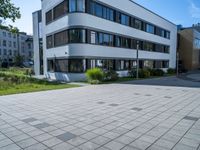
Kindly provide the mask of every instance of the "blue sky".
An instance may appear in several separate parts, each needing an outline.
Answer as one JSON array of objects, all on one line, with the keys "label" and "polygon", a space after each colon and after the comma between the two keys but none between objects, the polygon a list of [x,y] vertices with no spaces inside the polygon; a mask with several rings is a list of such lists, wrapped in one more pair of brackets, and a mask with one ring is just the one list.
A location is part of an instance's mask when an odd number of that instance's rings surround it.
[{"label": "blue sky", "polygon": [[[186,27],[191,26],[192,24],[200,22],[200,0],[132,0],[143,6],[147,8],[165,18],[171,21],[176,24],[181,24]],[[32,34],[32,12],[33,12],[40,9],[41,7],[41,0],[11,0],[16,6],[20,7],[20,9],[22,16],[20,20],[17,20],[14,24],[8,21],[6,22],[12,24],[20,29],[20,31],[24,31],[30,34]]]}]

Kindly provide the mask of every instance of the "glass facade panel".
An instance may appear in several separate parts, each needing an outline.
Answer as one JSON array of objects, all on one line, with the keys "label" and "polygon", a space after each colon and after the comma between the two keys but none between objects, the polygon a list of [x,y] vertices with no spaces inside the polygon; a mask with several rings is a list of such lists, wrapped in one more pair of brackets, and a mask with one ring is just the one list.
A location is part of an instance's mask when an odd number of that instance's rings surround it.
[{"label": "glass facade panel", "polygon": [[55,46],[60,46],[64,45],[68,43],[68,34],[67,30],[60,32],[55,34],[54,37],[54,46],[57,47]]}]

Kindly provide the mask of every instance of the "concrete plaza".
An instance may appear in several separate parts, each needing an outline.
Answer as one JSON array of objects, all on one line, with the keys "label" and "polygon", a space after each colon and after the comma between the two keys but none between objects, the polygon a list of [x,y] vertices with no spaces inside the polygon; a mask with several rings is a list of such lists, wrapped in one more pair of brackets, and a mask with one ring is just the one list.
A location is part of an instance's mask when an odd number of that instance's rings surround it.
[{"label": "concrete plaza", "polygon": [[144,85],[122,84],[108,84],[110,85],[87,86],[78,88],[50,91],[16,95],[4,96],[0,96],[0,149],[3,150],[68,150],[121,150],[186,150],[200,150],[200,88],[177,87],[167,86],[154,86]]}]

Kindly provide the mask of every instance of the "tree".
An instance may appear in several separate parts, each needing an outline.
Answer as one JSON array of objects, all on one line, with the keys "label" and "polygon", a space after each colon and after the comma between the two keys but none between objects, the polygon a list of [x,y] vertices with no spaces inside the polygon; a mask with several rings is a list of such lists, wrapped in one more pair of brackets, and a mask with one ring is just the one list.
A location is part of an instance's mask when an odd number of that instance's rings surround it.
[{"label": "tree", "polygon": [[20,12],[18,7],[14,7],[16,6],[12,3],[11,4],[11,0],[0,0],[0,18],[1,18],[5,19],[3,20],[10,19],[14,22],[15,22],[15,20],[20,18],[21,16]]}]

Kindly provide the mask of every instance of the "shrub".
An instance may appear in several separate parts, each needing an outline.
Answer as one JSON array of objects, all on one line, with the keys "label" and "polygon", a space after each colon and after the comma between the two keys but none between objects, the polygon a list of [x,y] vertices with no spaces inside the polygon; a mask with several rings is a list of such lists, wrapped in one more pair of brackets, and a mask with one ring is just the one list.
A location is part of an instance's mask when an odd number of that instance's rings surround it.
[{"label": "shrub", "polygon": [[137,69],[131,69],[131,71],[130,69],[128,73],[130,77],[135,78],[136,78],[136,73],[137,75],[136,70]]},{"label": "shrub", "polygon": [[139,72],[139,78],[149,78],[150,76],[150,71],[147,69],[140,69]]},{"label": "shrub", "polygon": [[176,74],[176,70],[172,68],[169,68],[167,71],[167,73],[171,75]]},{"label": "shrub", "polygon": [[107,81],[114,81],[118,80],[119,77],[118,76],[117,72],[113,70],[109,71],[105,71],[104,74],[104,80]]},{"label": "shrub", "polygon": [[102,70],[98,68],[95,68],[87,70],[86,75],[87,78],[89,82],[95,84],[92,82],[95,82],[97,84],[101,82],[103,80],[104,74]]},{"label": "shrub", "polygon": [[153,76],[164,76],[165,72],[161,69],[151,69],[150,73],[152,77]]}]

